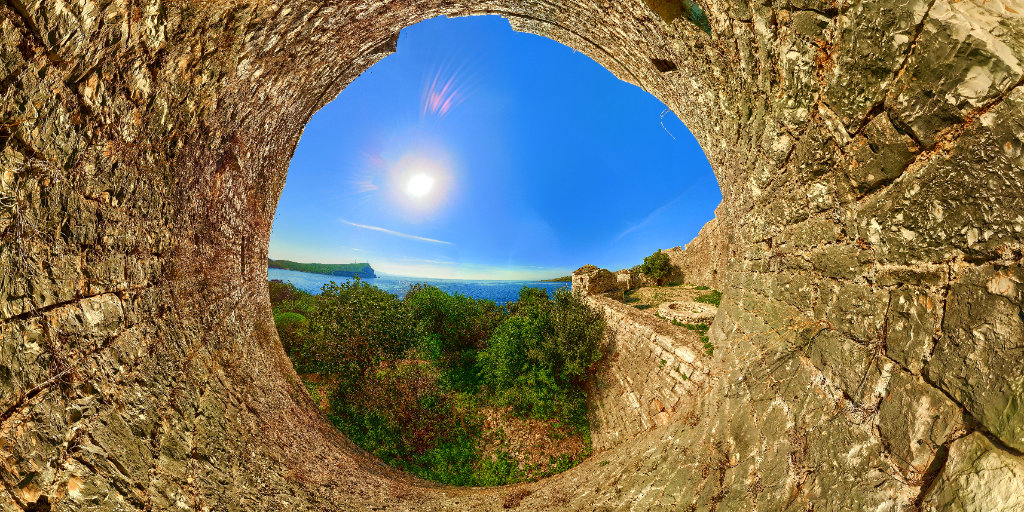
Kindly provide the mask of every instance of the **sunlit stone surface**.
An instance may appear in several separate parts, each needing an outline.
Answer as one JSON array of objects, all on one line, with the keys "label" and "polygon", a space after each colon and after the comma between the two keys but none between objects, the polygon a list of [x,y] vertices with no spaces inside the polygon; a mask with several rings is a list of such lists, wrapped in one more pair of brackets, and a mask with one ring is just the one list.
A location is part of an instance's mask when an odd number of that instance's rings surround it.
[{"label": "sunlit stone surface", "polygon": [[[1021,503],[1012,486],[1024,472],[1024,332],[1022,248],[1024,237],[1024,5],[1011,0],[796,0],[769,5],[743,0],[686,1],[685,12],[663,1],[297,1],[15,0],[0,6],[0,452],[0,510],[65,510],[653,510],[1012,510]],[[702,143],[725,197],[713,224],[673,260],[687,280],[725,292],[711,329],[712,357],[695,349],[686,334],[637,321],[628,307],[596,297],[609,319],[616,353],[600,370],[592,409],[599,449],[591,459],[564,474],[512,488],[450,490],[390,470],[346,440],[317,414],[276,339],[265,286],[269,230],[290,157],[306,121],[358,74],[394,49],[399,29],[431,16],[501,13],[517,28],[571,45],[668,104]],[[683,363],[697,378],[679,382]],[[614,198],[597,197],[594,208],[607,208]]]}]

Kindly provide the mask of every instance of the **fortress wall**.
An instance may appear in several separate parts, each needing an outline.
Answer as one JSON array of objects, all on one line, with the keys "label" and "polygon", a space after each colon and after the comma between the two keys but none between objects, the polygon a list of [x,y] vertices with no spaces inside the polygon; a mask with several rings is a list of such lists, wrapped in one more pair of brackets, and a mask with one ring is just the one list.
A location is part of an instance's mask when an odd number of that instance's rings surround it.
[{"label": "fortress wall", "polygon": [[707,286],[714,289],[720,288],[724,283],[725,270],[730,256],[729,247],[726,230],[719,227],[718,219],[716,217],[704,225],[696,237],[682,248],[677,247],[664,250],[668,255],[675,275],[673,279],[684,283]]},{"label": "fortress wall", "polygon": [[602,296],[592,296],[588,298],[591,305],[603,313],[607,326],[608,355],[598,366],[598,373],[589,387],[592,444],[595,451],[605,450],[657,426],[667,425],[691,408],[708,388],[711,359],[697,335],[693,332],[641,314],[630,306]]}]

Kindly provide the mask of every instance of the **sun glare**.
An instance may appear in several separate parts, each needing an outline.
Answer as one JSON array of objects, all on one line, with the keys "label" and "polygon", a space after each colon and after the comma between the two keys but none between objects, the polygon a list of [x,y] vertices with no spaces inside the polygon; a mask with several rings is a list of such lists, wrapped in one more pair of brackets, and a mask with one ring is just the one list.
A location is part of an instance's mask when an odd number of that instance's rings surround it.
[{"label": "sun glare", "polygon": [[411,176],[406,183],[405,190],[410,197],[417,198],[422,198],[429,194],[433,188],[435,182],[434,178],[424,173],[418,173]]},{"label": "sun glare", "polygon": [[388,175],[385,187],[392,205],[396,207],[392,212],[406,217],[409,221],[421,222],[444,210],[447,200],[454,189],[454,177],[453,168],[448,156],[435,146],[428,148],[409,148],[403,157],[388,165],[387,171]]}]

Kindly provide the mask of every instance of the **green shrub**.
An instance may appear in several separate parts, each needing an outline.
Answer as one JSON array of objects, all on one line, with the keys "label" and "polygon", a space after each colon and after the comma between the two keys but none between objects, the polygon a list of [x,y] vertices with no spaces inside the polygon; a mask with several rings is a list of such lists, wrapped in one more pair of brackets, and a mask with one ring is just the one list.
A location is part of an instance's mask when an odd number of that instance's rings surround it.
[{"label": "green shrub", "polygon": [[[491,389],[498,391],[511,389],[530,369],[537,354],[537,347],[541,344],[542,328],[536,320],[528,317],[515,316],[502,323],[490,339],[488,347],[479,354],[484,380]],[[532,350],[534,354],[528,354]]]},{"label": "green shrub", "polygon": [[457,294],[448,294],[435,287],[415,284],[409,291],[403,301],[416,330],[422,352],[438,364],[443,373],[442,378],[447,386],[461,391],[476,392],[479,386],[478,369],[476,363],[476,351],[482,347],[505,315],[493,301],[473,299]]},{"label": "green shrub", "polygon": [[304,344],[309,326],[309,322],[307,318],[301,314],[292,312],[286,312],[275,313],[273,319],[283,346],[286,352],[290,354]]},{"label": "green shrub", "polygon": [[568,289],[563,288],[555,291],[552,301],[553,308],[551,317],[553,325],[554,344],[551,348],[554,358],[553,363],[558,378],[564,379],[566,383],[582,384],[587,372],[600,357],[600,343],[605,324],[600,314],[589,307],[578,294],[574,294]]},{"label": "green shrub", "polygon": [[407,292],[404,302],[420,336],[427,337],[432,336],[444,341],[440,351],[445,354],[460,352],[467,349],[480,348],[501,320],[501,312],[493,301],[473,299],[457,294],[448,294],[433,286],[415,285]]},{"label": "green shrub", "polygon": [[643,262],[640,266],[640,270],[642,273],[656,282],[656,284],[661,285],[671,272],[671,267],[668,255],[660,250],[645,258]]},{"label": "green shrub", "polygon": [[[525,286],[520,289],[518,300],[509,304],[508,313],[512,315],[516,315],[534,318],[543,316],[551,305],[551,300],[547,292],[543,289],[536,287],[527,287]],[[559,290],[565,291],[565,288]]]},{"label": "green shrub", "polygon": [[289,283],[274,280],[268,282],[268,288],[272,307],[275,314],[282,312],[291,312],[298,313],[308,318],[313,308],[315,299],[313,295],[299,289]]},{"label": "green shrub", "polygon": [[314,310],[311,314],[310,343],[305,344],[303,356],[313,362],[308,370],[338,377],[339,391],[344,393],[352,390],[357,381],[367,369],[377,366],[381,361],[399,359],[414,343],[416,338],[413,324],[406,309],[397,297],[356,279],[340,284],[332,282],[323,286],[321,294],[316,297]]},{"label": "green shrub", "polygon": [[[523,287],[519,301],[499,308],[494,302],[447,294],[432,286],[412,286],[404,300],[357,280],[325,285],[319,295],[310,295],[286,283],[269,283],[275,323],[298,373],[317,373],[324,385],[307,385],[314,399],[329,393],[329,420],[355,443],[393,466],[432,481],[453,485],[503,485],[542,475],[540,466],[521,468],[508,452],[485,459],[475,444],[483,426],[479,408],[512,406],[518,414],[555,419],[574,428],[590,445],[583,382],[597,358],[604,321],[566,288],[556,291],[551,299],[543,289]],[[578,463],[584,456],[554,459],[543,474],[560,471]]]},{"label": "green shrub", "polygon": [[711,304],[717,307],[719,307],[722,296],[722,292],[717,290],[713,290],[708,293],[698,296],[694,298],[694,301],[704,303]]},{"label": "green shrub", "polygon": [[500,325],[488,342],[488,347],[479,354],[483,382],[488,386],[498,405],[512,407],[518,414],[544,418],[555,417],[579,428],[586,428],[586,407],[582,384],[588,371],[600,357],[599,347],[604,324],[600,316],[586,305],[580,297],[565,289],[555,290],[553,300],[541,299],[535,289],[523,288],[515,314]]},{"label": "green shrub", "polygon": [[436,369],[427,361],[402,360],[395,362],[385,362],[365,374],[359,385],[360,393],[336,397],[332,402],[334,424],[358,445],[372,452],[390,464],[428,479],[452,485],[474,485],[472,466],[478,457],[472,440],[479,430],[480,420],[473,414],[473,401],[441,387]]},{"label": "green shrub", "polygon": [[485,486],[494,486],[510,484],[522,480],[525,476],[518,466],[518,463],[512,458],[510,454],[504,451],[499,451],[495,457],[485,459],[480,463],[481,468],[476,477],[476,485]]},{"label": "green shrub", "polygon": [[291,284],[280,280],[268,280],[268,287],[269,295],[272,305],[278,305],[286,301],[296,298],[299,294],[304,293]]}]

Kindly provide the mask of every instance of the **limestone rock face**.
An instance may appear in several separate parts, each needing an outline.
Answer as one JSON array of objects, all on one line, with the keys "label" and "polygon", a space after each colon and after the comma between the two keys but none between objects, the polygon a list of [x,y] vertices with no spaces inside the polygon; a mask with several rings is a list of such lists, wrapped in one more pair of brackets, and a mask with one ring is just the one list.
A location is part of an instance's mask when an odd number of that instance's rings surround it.
[{"label": "limestone rock face", "polygon": [[1024,464],[1019,457],[1014,457],[998,449],[980,433],[974,433],[954,442],[950,448],[949,458],[934,487],[926,494],[922,508],[926,511],[972,511],[1011,511],[1024,509]]},{"label": "limestone rock face", "polygon": [[662,251],[668,255],[672,270],[668,281],[719,288],[722,283],[720,272],[724,272],[728,258],[728,242],[724,236],[724,230],[720,229],[717,219],[712,219],[701,230],[696,238],[686,245],[685,249],[681,247],[675,247]]},{"label": "limestone rock face", "polygon": [[[1024,377],[1019,363],[1024,335],[1024,6],[1015,0],[687,1],[693,23],[668,1],[365,0],[176,0],[19,0],[0,4],[0,486],[0,510],[502,510],[505,504],[524,510],[1020,510]],[[272,323],[265,279],[270,229],[289,161],[306,121],[358,75],[395,49],[400,29],[429,17],[500,13],[518,30],[550,37],[590,56],[617,76],[650,92],[675,112],[702,145],[723,191],[716,218],[683,250],[669,252],[687,282],[719,288],[724,296],[709,332],[713,353],[670,329],[635,322],[629,307],[592,296],[623,343],[599,370],[592,408],[597,454],[568,472],[512,489],[452,489],[431,485],[386,467],[343,437],[320,416],[289,364]],[[619,287],[615,275],[588,271],[587,291]]]}]

